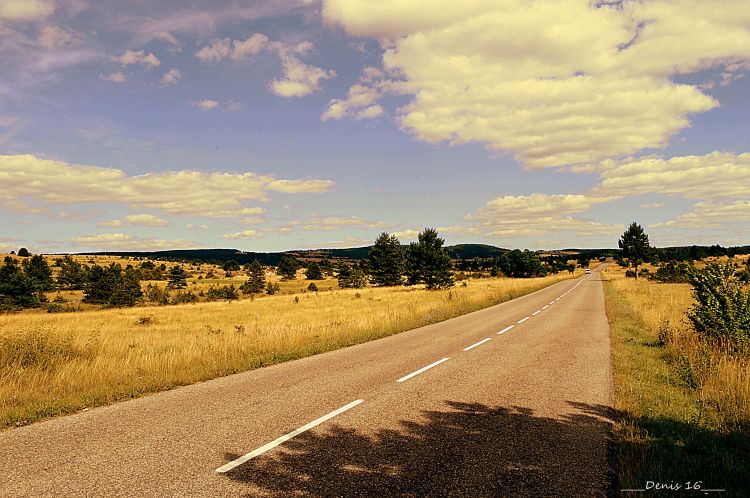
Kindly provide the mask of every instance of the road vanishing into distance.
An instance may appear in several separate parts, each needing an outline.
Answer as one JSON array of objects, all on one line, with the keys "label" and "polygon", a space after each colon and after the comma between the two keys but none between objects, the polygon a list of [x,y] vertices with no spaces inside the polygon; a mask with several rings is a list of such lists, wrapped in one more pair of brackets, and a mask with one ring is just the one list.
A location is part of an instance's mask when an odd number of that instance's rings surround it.
[{"label": "road vanishing into distance", "polygon": [[612,394],[609,329],[600,274],[595,270],[590,276],[564,281],[523,297],[467,315],[356,346],[180,388],[23,427],[0,432],[0,495],[8,496],[604,496],[614,487],[611,464]]}]

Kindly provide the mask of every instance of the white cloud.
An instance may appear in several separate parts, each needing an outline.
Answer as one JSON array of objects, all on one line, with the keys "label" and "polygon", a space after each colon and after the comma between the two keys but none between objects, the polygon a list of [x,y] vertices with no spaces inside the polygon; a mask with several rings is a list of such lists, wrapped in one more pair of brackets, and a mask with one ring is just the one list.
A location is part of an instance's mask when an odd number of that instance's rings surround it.
[{"label": "white cloud", "polygon": [[209,226],[206,224],[194,224],[190,223],[186,225],[186,228],[192,230],[208,230]]},{"label": "white cloud", "polygon": [[71,239],[71,243],[75,245],[88,247],[105,250],[157,250],[194,248],[198,245],[192,241],[179,239],[167,240],[150,237],[143,238],[121,233],[109,233],[107,234],[91,235],[75,237]]},{"label": "white cloud", "polygon": [[[720,229],[736,233],[739,225],[750,223],[750,200],[737,200],[739,201],[719,203],[711,201],[698,202],[694,206],[692,211],[683,214],[673,219],[650,225],[649,228],[681,228],[694,230],[699,229]],[[746,226],[745,232],[749,231]]]},{"label": "white cloud", "polygon": [[301,228],[306,231],[333,231],[353,229],[389,228],[394,225],[383,222],[377,222],[368,220],[354,216],[343,217],[335,216],[330,217],[313,217],[303,223]]},{"label": "white cloud", "polygon": [[587,211],[594,205],[611,201],[612,197],[590,197],[578,194],[569,194],[551,195],[538,193],[524,196],[514,196],[510,195],[496,198],[488,202],[473,214],[466,217],[468,221],[476,223],[483,234],[495,237],[524,237],[544,235],[557,232],[568,232],[579,235],[608,234],[616,233],[623,228],[619,225],[609,225],[571,216]]},{"label": "white cloud", "polygon": [[269,40],[267,36],[259,33],[258,32],[245,40],[233,40],[232,45],[231,58],[235,60],[240,60],[259,53],[267,47]]},{"label": "white cloud", "polygon": [[193,101],[192,104],[201,109],[205,111],[209,111],[214,109],[220,105],[218,101],[210,99],[205,99],[198,101]]},{"label": "white cloud", "polygon": [[104,227],[121,227],[123,224],[121,220],[117,219],[113,220],[104,220],[97,223],[97,226]]},{"label": "white cloud", "polygon": [[48,17],[53,14],[55,7],[53,0],[0,0],[0,19],[5,19],[11,21],[17,21],[21,22],[28,21],[37,21]]},{"label": "white cloud", "polygon": [[48,214],[49,208],[30,207],[24,200],[31,199],[45,204],[118,203],[132,207],[156,211],[170,215],[194,215],[212,217],[239,217],[263,214],[264,208],[243,205],[249,201],[266,201],[268,192],[305,193],[327,192],[334,186],[330,180],[279,180],[271,176],[252,173],[230,173],[189,171],[164,171],[132,176],[119,169],[71,164],[60,161],[43,159],[30,155],[0,155],[0,184],[4,185],[0,204],[10,209],[28,212],[31,208],[42,214]]},{"label": "white cloud", "polygon": [[136,64],[140,65],[148,70],[157,67],[161,64],[160,60],[152,53],[146,53],[142,50],[139,51],[127,50],[118,58],[119,63],[124,66]]},{"label": "white cloud", "polygon": [[254,230],[243,230],[243,231],[227,234],[226,234],[221,237],[222,239],[231,240],[254,239],[263,237],[263,235],[258,233]]},{"label": "white cloud", "polygon": [[56,26],[44,26],[40,31],[38,42],[44,47],[50,50],[75,46],[80,44],[83,42],[83,38],[79,33],[64,30]]},{"label": "white cloud", "polygon": [[150,226],[153,227],[161,226],[165,226],[170,223],[158,217],[150,214],[139,214],[137,215],[128,215],[123,218],[126,223],[130,225]]},{"label": "white cloud", "polygon": [[240,110],[243,108],[243,104],[241,102],[233,100],[230,100],[227,104],[225,108],[226,110],[231,112]]},{"label": "white cloud", "polygon": [[228,37],[223,39],[216,39],[212,40],[211,44],[202,48],[195,53],[195,57],[206,63],[212,63],[220,61],[229,56],[231,49],[231,41]]},{"label": "white cloud", "polygon": [[170,86],[175,84],[179,81],[182,76],[182,72],[176,68],[172,68],[166,72],[163,76],[160,81],[160,86],[165,87]]},{"label": "white cloud", "polygon": [[711,199],[730,199],[747,198],[750,181],[750,153],[714,152],[700,156],[679,156],[666,159],[654,156],[620,161],[604,161],[600,166],[602,171],[600,185],[594,189],[594,193],[601,195],[630,196],[649,193],[656,193],[679,196],[690,199],[702,200]]},{"label": "white cloud", "polygon": [[115,72],[108,75],[100,75],[101,79],[111,82],[116,83],[123,83],[126,81],[126,77],[124,73],[122,72]]},{"label": "white cloud", "polygon": [[320,90],[320,85],[321,81],[334,78],[336,75],[335,71],[327,71],[315,66],[304,64],[296,56],[286,56],[282,58],[283,76],[281,79],[275,79],[269,83],[269,87],[274,94],[283,97],[300,97],[305,96]]},{"label": "white cloud", "polygon": [[[580,0],[477,0],[442,4],[438,9],[429,1],[382,0],[374,4],[365,0],[324,0],[323,17],[329,24],[341,26],[351,35],[378,39],[383,47],[383,66],[397,84],[411,89],[413,100],[398,111],[400,126],[424,142],[484,143],[491,149],[509,151],[531,169],[585,163],[631,154],[645,148],[664,147],[672,136],[689,125],[688,115],[717,107],[718,102],[692,85],[674,83],[673,76],[723,68],[735,78],[738,67],[750,61],[750,18],[745,0],[728,0],[720,3],[689,0],[674,3],[666,0],[607,2]],[[346,98],[327,110],[326,118],[347,116]]]},{"label": "white cloud", "polygon": [[[382,108],[375,104],[381,97],[381,93],[376,89],[361,83],[351,86],[345,100],[334,99],[330,101],[326,110],[321,118],[324,121],[332,119],[355,118],[359,116],[366,118],[371,114],[376,113],[370,117],[376,117],[382,114]],[[380,112],[370,111],[365,112],[365,109],[380,108]]]}]

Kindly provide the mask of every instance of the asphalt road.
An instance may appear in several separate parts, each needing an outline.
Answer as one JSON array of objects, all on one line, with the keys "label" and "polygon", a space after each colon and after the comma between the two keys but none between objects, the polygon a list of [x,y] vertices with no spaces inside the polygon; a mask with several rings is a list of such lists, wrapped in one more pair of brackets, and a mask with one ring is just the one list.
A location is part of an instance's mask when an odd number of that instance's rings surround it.
[{"label": "asphalt road", "polygon": [[612,397],[609,331],[600,276],[596,271],[589,277],[561,282],[535,293],[478,312],[361,345],[177,389],[0,433],[0,496],[601,496],[611,493],[610,438]]}]

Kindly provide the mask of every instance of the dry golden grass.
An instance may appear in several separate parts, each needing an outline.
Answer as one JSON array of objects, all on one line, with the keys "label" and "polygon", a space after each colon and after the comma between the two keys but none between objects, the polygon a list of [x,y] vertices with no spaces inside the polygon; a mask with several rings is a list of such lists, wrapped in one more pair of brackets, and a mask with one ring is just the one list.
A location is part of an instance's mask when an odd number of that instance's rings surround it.
[{"label": "dry golden grass", "polygon": [[750,362],[746,359],[731,357],[724,351],[701,340],[687,321],[686,312],[694,302],[688,284],[660,284],[644,279],[625,279],[623,270],[610,266],[607,270],[607,303],[613,338],[613,359],[616,408],[620,414],[618,428],[621,484],[623,488],[643,487],[646,480],[704,481],[704,487],[726,488],[729,496],[741,495],[739,490],[750,484],[750,474],[747,460],[750,443]]},{"label": "dry golden grass", "polygon": [[28,313],[0,315],[0,427],[24,424],[46,417],[170,388],[363,342],[443,320],[511,299],[572,276],[568,273],[537,279],[491,279],[473,280],[442,292],[403,288],[373,288],[263,297],[262,299],[142,308],[114,309],[61,314]]}]

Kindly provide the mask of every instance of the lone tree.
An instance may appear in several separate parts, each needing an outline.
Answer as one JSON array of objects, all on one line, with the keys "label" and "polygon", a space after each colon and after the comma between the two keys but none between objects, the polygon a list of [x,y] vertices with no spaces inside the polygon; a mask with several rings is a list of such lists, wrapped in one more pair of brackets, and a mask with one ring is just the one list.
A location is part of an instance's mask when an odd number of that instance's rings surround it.
[{"label": "lone tree", "polygon": [[171,289],[178,289],[187,287],[187,279],[188,275],[182,266],[178,266],[176,265],[171,268],[169,272],[169,279],[167,287]]},{"label": "lone tree", "polygon": [[405,255],[400,242],[396,235],[390,235],[384,231],[378,237],[368,254],[368,261],[372,284],[379,286],[393,286],[402,284],[402,276],[405,266]]},{"label": "lone tree", "polygon": [[247,266],[247,271],[249,276],[247,281],[241,286],[241,290],[245,293],[250,294],[263,292],[266,285],[265,273],[259,261],[257,259]]},{"label": "lone tree", "polygon": [[623,234],[618,243],[619,247],[622,251],[622,256],[628,259],[629,263],[634,266],[636,279],[638,279],[638,267],[648,256],[651,248],[648,237],[643,228],[634,221]]},{"label": "lone tree", "polygon": [[298,261],[294,257],[287,255],[283,255],[279,263],[278,268],[278,273],[283,280],[292,280],[296,279],[296,272],[300,265]]},{"label": "lone tree", "polygon": [[307,268],[306,275],[307,280],[320,280],[324,278],[320,265],[314,261],[309,263]]},{"label": "lone tree", "polygon": [[430,228],[425,228],[423,232],[419,233],[417,242],[412,242],[407,251],[406,271],[407,275],[407,285],[412,285],[420,283],[424,283],[427,289],[436,289],[453,286],[452,263],[444,246],[444,240],[438,236],[437,230]]},{"label": "lone tree", "polygon": [[30,255],[29,251],[25,247],[21,247],[23,248],[20,248],[17,254],[20,257],[29,257]]}]

